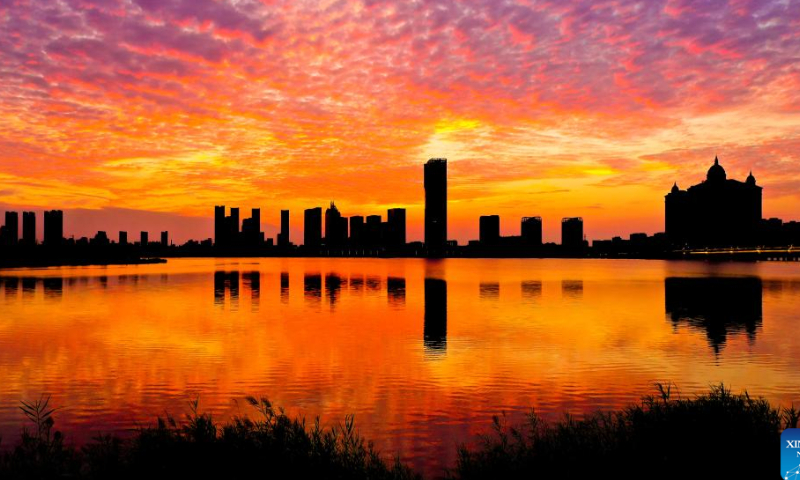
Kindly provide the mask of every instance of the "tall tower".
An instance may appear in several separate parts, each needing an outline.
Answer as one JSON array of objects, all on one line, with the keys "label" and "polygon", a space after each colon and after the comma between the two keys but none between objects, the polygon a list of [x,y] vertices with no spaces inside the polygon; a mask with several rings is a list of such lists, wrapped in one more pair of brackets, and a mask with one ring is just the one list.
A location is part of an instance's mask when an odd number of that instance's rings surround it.
[{"label": "tall tower", "polygon": [[44,211],[44,244],[50,247],[54,247],[60,245],[63,240],[63,211],[59,210]]},{"label": "tall tower", "polygon": [[215,224],[214,228],[215,234],[215,245],[220,246],[225,244],[226,232],[225,206],[224,205],[220,206],[215,206]]},{"label": "tall tower", "polygon": [[281,210],[281,229],[278,242],[279,246],[288,246],[290,242],[289,231],[289,210]]},{"label": "tall tower", "polygon": [[424,165],[425,212],[425,243],[429,253],[443,253],[447,240],[447,160],[443,158],[432,158]]},{"label": "tall tower", "polygon": [[321,243],[322,233],[322,211],[321,207],[304,210],[304,245],[307,247],[319,247]]},{"label": "tall tower", "polygon": [[22,240],[25,245],[36,245],[36,223],[35,212],[23,212],[22,216],[23,222],[22,236]]}]

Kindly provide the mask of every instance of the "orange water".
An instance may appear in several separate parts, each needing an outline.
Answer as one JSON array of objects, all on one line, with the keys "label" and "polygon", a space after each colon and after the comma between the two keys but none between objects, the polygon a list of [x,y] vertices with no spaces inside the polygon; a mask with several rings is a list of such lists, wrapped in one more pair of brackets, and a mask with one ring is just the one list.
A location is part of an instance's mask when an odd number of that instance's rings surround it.
[{"label": "orange water", "polygon": [[159,265],[0,270],[0,435],[9,446],[25,422],[18,407],[20,400],[52,395],[57,425],[77,444],[100,432],[123,433],[168,412],[178,417],[188,411],[188,401],[199,395],[201,407],[221,417],[251,412],[242,400],[245,395],[264,396],[291,412],[320,417],[328,426],[354,412],[359,430],[387,454],[397,454],[428,474],[454,464],[457,443],[475,441],[477,434],[486,431],[494,414],[505,413],[513,423],[532,408],[550,418],[622,406],[654,391],[653,382],[674,382],[683,395],[695,394],[720,381],[784,405],[800,404],[800,337],[797,333],[800,308],[800,266],[780,263],[719,264],[649,261],[578,260],[260,259],[174,259]]}]

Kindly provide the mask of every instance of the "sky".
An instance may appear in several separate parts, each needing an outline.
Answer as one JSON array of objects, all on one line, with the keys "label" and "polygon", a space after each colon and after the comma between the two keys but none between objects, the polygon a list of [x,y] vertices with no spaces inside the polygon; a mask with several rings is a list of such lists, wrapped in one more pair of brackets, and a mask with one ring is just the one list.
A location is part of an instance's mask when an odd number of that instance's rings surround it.
[{"label": "sky", "polygon": [[291,209],[293,242],[301,242],[302,210],[335,201],[343,216],[385,214],[387,208],[408,208],[408,240],[423,239],[423,163],[430,157],[448,158],[449,237],[464,242],[477,237],[479,215],[500,214],[502,235],[518,234],[521,216],[543,216],[546,241],[560,241],[560,217],[583,216],[588,239],[663,231],[663,197],[676,181],[683,188],[700,182],[717,154],[729,177],[743,181],[751,169],[764,191],[764,216],[800,220],[800,0],[646,0],[466,0],[340,1],[274,0],[2,0],[0,12],[0,210],[64,209],[66,235],[93,235],[96,230],[170,230],[173,241],[213,237],[213,205],[261,207],[265,232],[274,236],[281,209]]}]

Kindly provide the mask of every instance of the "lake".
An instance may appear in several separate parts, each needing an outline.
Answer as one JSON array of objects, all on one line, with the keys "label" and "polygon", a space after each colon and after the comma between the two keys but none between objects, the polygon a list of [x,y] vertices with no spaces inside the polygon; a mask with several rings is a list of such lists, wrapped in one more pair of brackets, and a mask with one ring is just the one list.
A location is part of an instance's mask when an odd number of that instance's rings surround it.
[{"label": "lake", "polygon": [[487,432],[494,414],[505,414],[510,423],[519,422],[531,408],[549,418],[623,406],[655,391],[654,382],[673,382],[683,397],[707,391],[709,385],[721,382],[782,405],[800,404],[800,337],[797,333],[800,308],[800,265],[789,263],[718,263],[617,260],[509,259],[424,259],[244,258],[236,259],[174,259],[155,265],[0,270],[0,434],[6,447],[15,442],[25,421],[19,403],[51,394],[58,426],[71,442],[83,443],[99,432],[122,434],[167,413],[179,417],[189,411],[188,402],[199,396],[201,408],[220,418],[255,413],[242,401],[246,395],[265,396],[294,415],[318,416],[328,426],[353,413],[360,432],[386,454],[397,454],[421,471],[436,475],[456,461],[456,444],[476,441],[476,434]]}]

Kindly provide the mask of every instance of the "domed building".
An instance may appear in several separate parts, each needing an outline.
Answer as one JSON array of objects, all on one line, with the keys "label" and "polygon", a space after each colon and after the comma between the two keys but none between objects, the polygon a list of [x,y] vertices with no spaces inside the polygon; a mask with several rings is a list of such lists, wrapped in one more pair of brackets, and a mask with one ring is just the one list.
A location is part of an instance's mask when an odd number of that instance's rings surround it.
[{"label": "domed building", "polygon": [[668,239],[674,247],[719,247],[746,246],[755,244],[760,221],[762,217],[762,187],[758,186],[752,172],[744,182],[728,179],[725,171],[716,157],[714,163],[708,170],[706,180],[685,190],[681,190],[676,182],[665,198],[665,228]]}]

